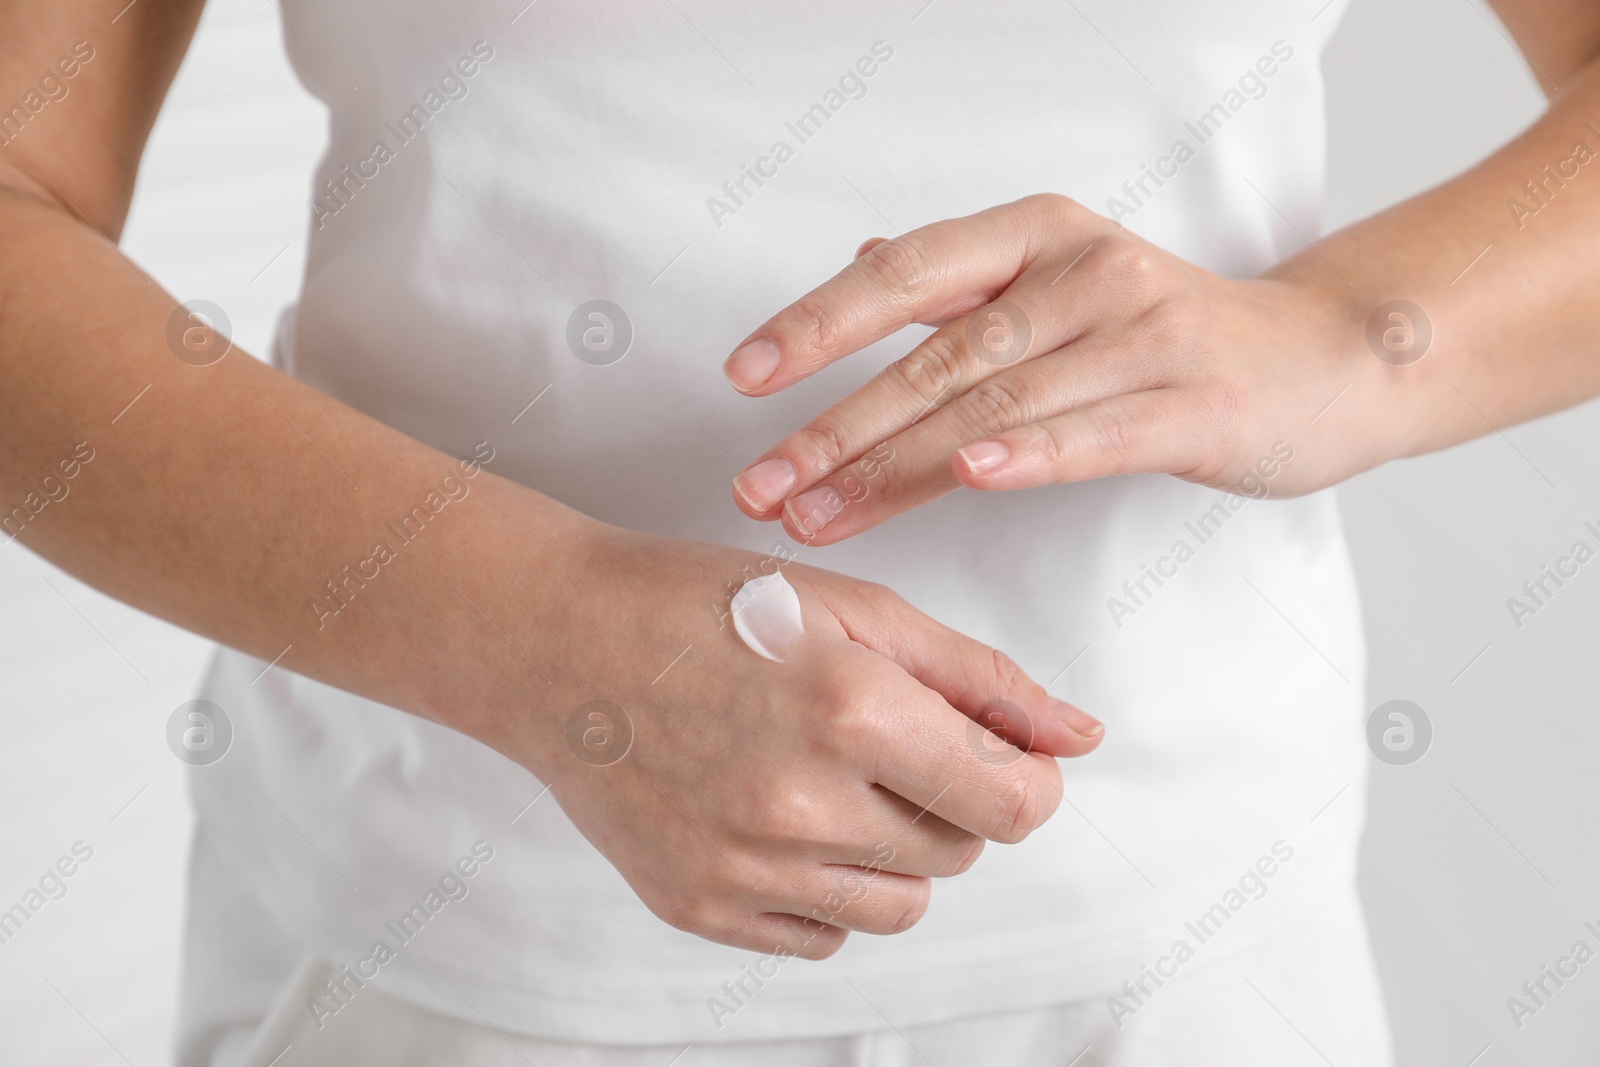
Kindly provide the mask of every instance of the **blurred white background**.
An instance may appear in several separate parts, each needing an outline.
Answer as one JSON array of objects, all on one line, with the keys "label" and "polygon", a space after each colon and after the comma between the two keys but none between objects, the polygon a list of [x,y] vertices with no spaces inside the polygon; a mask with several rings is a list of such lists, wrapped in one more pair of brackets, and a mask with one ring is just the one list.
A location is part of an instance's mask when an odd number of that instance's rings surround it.
[{"label": "blurred white background", "polygon": [[[1342,492],[1373,648],[1370,706],[1401,696],[1424,707],[1437,731],[1431,752],[1407,768],[1374,763],[1362,883],[1403,1067],[1496,1067],[1600,1063],[1600,962],[1582,969],[1540,1013],[1515,1026],[1505,1002],[1600,919],[1600,862],[1591,843],[1600,805],[1600,726],[1593,709],[1600,659],[1590,652],[1600,600],[1600,577],[1583,573],[1518,631],[1504,602],[1600,517],[1596,408],[1592,405],[1444,453],[1393,465],[1357,479]],[[7,907],[80,838],[95,855],[18,935],[0,947],[0,1064],[166,1064],[175,1005],[189,818],[182,768],[164,745],[166,716],[191,695],[209,648],[203,641],[113,602],[14,545],[0,549],[0,720],[10,732],[0,752],[0,904]],[[308,173],[323,144],[324,112],[297,85],[283,57],[276,9],[260,0],[213,0],[149,146],[123,248],[180,299],[205,298],[227,308],[238,344],[265,354],[277,310],[293,299],[305,251]],[[1330,229],[1425,188],[1485,156],[1538,114],[1543,102],[1498,21],[1474,0],[1356,0],[1326,57],[1331,113]]]}]

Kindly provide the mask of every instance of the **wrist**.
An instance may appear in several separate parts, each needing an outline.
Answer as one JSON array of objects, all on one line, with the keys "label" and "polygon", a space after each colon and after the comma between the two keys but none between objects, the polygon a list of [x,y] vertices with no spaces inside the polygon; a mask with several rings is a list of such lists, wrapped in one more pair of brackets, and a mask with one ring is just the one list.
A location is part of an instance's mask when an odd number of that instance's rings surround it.
[{"label": "wrist", "polygon": [[456,621],[441,643],[425,715],[498,750],[548,781],[561,752],[564,709],[572,691],[564,645],[586,629],[577,617],[590,545],[609,527],[548,497],[506,479],[489,476],[480,524],[464,547],[467,566],[452,566],[450,583],[441,582],[448,617]]},{"label": "wrist", "polygon": [[1343,472],[1332,482],[1429,448],[1423,443],[1432,419],[1427,410],[1438,365],[1436,336],[1425,298],[1396,297],[1385,287],[1354,283],[1332,271],[1315,253],[1308,253],[1315,262],[1297,256],[1261,279],[1287,288],[1307,356],[1317,362],[1311,378],[1318,386],[1306,397],[1308,444],[1332,454],[1326,466]]}]

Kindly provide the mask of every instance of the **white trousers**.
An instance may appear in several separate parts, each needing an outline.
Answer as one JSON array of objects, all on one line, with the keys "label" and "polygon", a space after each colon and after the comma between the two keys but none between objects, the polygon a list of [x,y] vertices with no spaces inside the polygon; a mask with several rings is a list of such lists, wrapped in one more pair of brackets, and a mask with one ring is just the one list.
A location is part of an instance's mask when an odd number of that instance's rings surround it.
[{"label": "white trousers", "polygon": [[1104,998],[839,1037],[683,1046],[621,1046],[556,1042],[505,1032],[488,1021],[469,1023],[408,1003],[369,985],[319,1029],[305,1005],[336,968],[301,952],[208,848],[201,833],[195,841],[177,1064],[181,1067],[459,1067],[865,1067],[1327,1067],[1391,1067],[1390,1040],[1361,911],[1353,890],[1255,946],[1164,985],[1135,1012],[1114,1022]]}]

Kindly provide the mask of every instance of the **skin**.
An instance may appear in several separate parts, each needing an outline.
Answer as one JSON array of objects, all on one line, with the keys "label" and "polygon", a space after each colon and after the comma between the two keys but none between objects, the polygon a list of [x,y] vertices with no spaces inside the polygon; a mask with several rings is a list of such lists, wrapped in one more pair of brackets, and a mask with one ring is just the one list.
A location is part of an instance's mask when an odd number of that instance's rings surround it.
[{"label": "skin", "polygon": [[[797,564],[784,567],[801,600],[807,634],[781,665],[748,651],[706,600],[767,563],[748,552],[645,535],[605,525],[493,473],[492,439],[474,464],[463,464],[234,350],[204,367],[177,355],[226,347],[203,324],[180,319],[180,344],[167,338],[177,303],[116,250],[145,140],[200,14],[196,0],[149,0],[40,5],[0,1],[0,102],[19,101],[81,40],[95,51],[69,80],[70,94],[41,108],[0,150],[0,518],[19,542],[106,593],[266,661],[463,731],[530,769],[655,913],[682,930],[755,951],[825,958],[853,931],[892,933],[911,927],[928,907],[931,878],[966,871],[988,841],[1018,842],[1052,814],[1062,795],[1057,757],[1088,753],[1103,735],[1094,718],[1050,696],[1003,655],[935,623],[886,589]],[[311,608],[380,538],[449,479],[451,501],[350,596],[336,615]],[[599,698],[620,707],[633,732],[625,757],[604,767],[569,737],[569,722]],[[33,509],[45,476],[60,480],[81,442],[93,452],[71,475],[69,496]],[[621,719],[599,726],[604,737],[620,737]]]},{"label": "skin", "polygon": [[[1600,4],[1552,0],[1495,4],[1540,79],[1551,106],[1526,132],[1475,168],[1413,199],[1328,237],[1254,279],[1226,279],[1183,261],[1063,196],[1043,194],[863,245],[853,263],[749,334],[724,366],[733,385],[750,396],[768,396],[915,322],[939,327],[908,354],[747,466],[734,480],[734,502],[751,517],[776,521],[814,545],[835,543],[961,487],[993,492],[1156,471],[1251,496],[1307,494],[1396,458],[1438,449],[1577,403],[1599,393],[1600,279],[1600,182],[1584,167],[1551,190],[1537,216],[1512,217],[1509,197],[1535,206],[1524,188],[1583,142],[1600,151]],[[1415,321],[1409,350],[1380,360],[1368,340],[1368,325],[1379,306],[1399,296],[1420,305],[1432,326],[1432,343],[1415,363]],[[1031,347],[1007,349],[1005,329],[1031,326]],[[1385,319],[1392,348],[1407,344],[1406,322]]]}]

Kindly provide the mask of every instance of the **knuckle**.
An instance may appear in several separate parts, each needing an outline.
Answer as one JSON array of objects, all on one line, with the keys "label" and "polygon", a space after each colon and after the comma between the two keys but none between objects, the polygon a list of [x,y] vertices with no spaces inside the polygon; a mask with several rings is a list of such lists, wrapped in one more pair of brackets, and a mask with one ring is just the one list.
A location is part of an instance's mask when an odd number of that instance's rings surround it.
[{"label": "knuckle", "polygon": [[890,366],[901,382],[915,396],[930,406],[935,404],[953,388],[960,378],[966,355],[964,346],[956,333],[948,330],[939,330],[927,338],[910,353]]},{"label": "knuckle", "polygon": [[982,854],[987,843],[984,838],[973,835],[968,836],[951,855],[950,862],[942,873],[941,877],[951,877],[966,873],[973,867]]},{"label": "knuckle", "polygon": [[847,458],[847,448],[843,431],[839,427],[829,416],[823,415],[799,431],[797,435],[802,447],[819,457],[824,463],[830,466],[836,465]]},{"label": "knuckle", "polygon": [[908,606],[903,597],[890,587],[881,583],[855,580],[854,584],[872,601],[885,607],[897,609]]},{"label": "knuckle", "polygon": [[796,955],[803,959],[814,961],[826,960],[838,952],[843,946],[847,938],[847,931],[831,927],[818,930],[813,930],[807,922],[801,926],[807,932],[796,951]]},{"label": "knuckle", "polygon": [[751,799],[743,820],[747,831],[764,840],[773,841],[810,841],[815,823],[811,802],[802,789],[788,784],[774,784],[756,792]]},{"label": "knuckle", "polygon": [[1081,204],[1066,195],[1054,192],[1041,192],[1023,198],[1023,204],[1034,210],[1056,219],[1069,220],[1077,217],[1086,210]]},{"label": "knuckle", "polygon": [[[875,495],[883,499],[891,498],[901,492],[903,483],[908,480],[902,467],[891,462],[872,461],[864,458],[852,465],[847,482],[843,487],[850,498],[859,501],[870,495]],[[896,595],[893,600],[885,599],[882,603],[887,606],[899,600]]]},{"label": "knuckle", "polygon": [[876,618],[883,620],[885,630],[895,631],[899,628],[890,624],[905,617],[909,613],[913,613],[914,609],[900,594],[890,587],[881,583],[863,581],[852,579],[853,587],[870,606]]},{"label": "knuckle", "polygon": [[824,726],[829,733],[853,728],[862,710],[856,706],[862,686],[862,673],[855,664],[847,660],[820,671],[814,676],[812,700],[815,713],[811,719]]},{"label": "knuckle", "polygon": [[970,392],[973,426],[982,434],[996,434],[1029,422],[1029,405],[1020,387],[1015,383],[1003,377],[993,377],[984,380]]},{"label": "knuckle", "polygon": [[1143,424],[1139,417],[1123,405],[1111,405],[1096,411],[1090,421],[1105,458],[1127,463],[1127,457],[1143,434]]},{"label": "knuckle", "polygon": [[922,239],[913,233],[883,242],[876,246],[859,261],[874,273],[877,279],[893,293],[904,295],[915,295],[929,286],[933,272],[932,260]]},{"label": "knuckle", "polygon": [[913,898],[889,927],[888,934],[898,934],[910,929],[922,919],[928,910],[931,894],[925,882],[917,888]]},{"label": "knuckle", "polygon": [[1022,684],[1030,681],[1024,671],[1011,657],[997,649],[991,649],[992,667],[999,692],[1013,692]]},{"label": "knuckle", "polygon": [[811,347],[820,350],[832,349],[842,335],[842,326],[836,314],[829,306],[827,301],[812,293],[796,301],[791,307],[791,312]]},{"label": "knuckle", "polygon": [[1193,344],[1196,337],[1205,335],[1206,326],[1202,319],[1205,310],[1199,301],[1181,292],[1166,292],[1141,317],[1148,343],[1164,357],[1183,353]]},{"label": "knuckle", "polygon": [[703,898],[691,893],[679,893],[654,903],[653,909],[656,915],[673,928],[687,933],[702,934],[711,928],[711,911]]},{"label": "knuckle", "polygon": [[1043,804],[1039,791],[1027,778],[1018,777],[1012,779],[996,800],[996,826],[994,839],[1004,844],[1016,844],[1025,839],[1040,823]]},{"label": "knuckle", "polygon": [[886,740],[886,733],[883,714],[876,704],[863,700],[858,692],[851,691],[837,703],[825,744],[831,756],[857,763],[863,760],[869,765],[874,766]]},{"label": "knuckle", "polygon": [[1154,267],[1154,261],[1148,249],[1143,243],[1123,234],[1105,236],[1096,244],[1091,254],[1097,272],[1105,280],[1125,287],[1138,285],[1140,293],[1147,286]]},{"label": "knuckle", "polygon": [[1051,469],[1058,469],[1074,457],[1076,450],[1074,446],[1075,437],[1066,427],[1061,420],[1057,419],[1036,428],[1029,441],[1027,451],[1035,456]]}]

